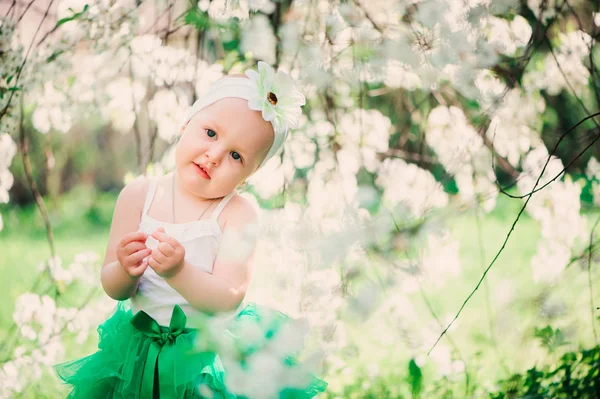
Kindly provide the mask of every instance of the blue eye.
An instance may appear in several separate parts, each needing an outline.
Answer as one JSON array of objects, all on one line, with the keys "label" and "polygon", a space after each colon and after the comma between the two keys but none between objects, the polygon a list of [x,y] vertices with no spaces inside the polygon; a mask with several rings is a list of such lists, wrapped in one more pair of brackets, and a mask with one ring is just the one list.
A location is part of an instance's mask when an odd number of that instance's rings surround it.
[{"label": "blue eye", "polygon": [[216,132],[215,132],[211,129],[206,129],[206,132],[209,137],[211,137],[211,138],[216,136]]},{"label": "blue eye", "polygon": [[241,160],[241,158],[240,154],[234,151],[231,152],[232,157],[236,160]]}]

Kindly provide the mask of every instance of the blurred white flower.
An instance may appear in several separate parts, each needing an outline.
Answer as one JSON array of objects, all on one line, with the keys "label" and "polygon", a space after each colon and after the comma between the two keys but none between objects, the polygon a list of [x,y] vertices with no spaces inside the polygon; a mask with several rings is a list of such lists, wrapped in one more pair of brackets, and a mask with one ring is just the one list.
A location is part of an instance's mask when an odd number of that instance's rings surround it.
[{"label": "blurred white flower", "polygon": [[348,26],[340,14],[337,9],[335,9],[327,15],[325,19],[326,29],[326,34],[329,40],[336,43],[340,33],[341,33],[348,28]]},{"label": "blurred white flower", "polygon": [[294,134],[285,142],[285,150],[290,152],[290,154],[292,161],[296,168],[305,168],[314,165],[317,146],[314,142],[298,134]]},{"label": "blurred white flower", "polygon": [[420,2],[417,6],[418,10],[415,19],[428,28],[433,28],[436,24],[443,23],[447,12],[448,6],[445,1],[441,0],[428,0]]},{"label": "blurred white flower", "polygon": [[459,277],[461,269],[461,265],[459,253],[460,245],[458,241],[452,239],[448,231],[443,232],[443,234],[435,233],[428,233],[426,248],[420,262],[420,266],[423,273],[427,276],[427,280],[433,283],[436,287],[440,287],[444,285],[448,279]]},{"label": "blurred white flower", "polygon": [[33,339],[37,338],[40,343],[48,342],[51,336],[57,333],[57,326],[55,317],[56,311],[56,305],[53,299],[46,295],[41,297],[35,294],[29,293],[25,293],[18,297],[15,303],[15,309],[13,313],[13,319],[16,325],[20,327],[26,338]]},{"label": "blurred white flower", "polygon": [[249,52],[255,60],[262,60],[269,64],[273,64],[276,60],[275,55],[275,51],[277,40],[274,34],[273,29],[267,16],[261,14],[257,14],[251,18],[242,25],[242,32],[240,48],[243,53]]},{"label": "blurred white flower", "polygon": [[42,95],[32,117],[32,122],[37,131],[44,134],[47,133],[52,129],[65,134],[71,128],[73,121],[71,114],[64,109],[67,102],[67,98],[64,93],[56,89],[52,82],[49,81],[44,84]]},{"label": "blurred white flower", "polygon": [[298,26],[298,22],[294,20],[291,20],[284,23],[279,29],[279,33],[281,49],[283,54],[294,55],[298,52],[300,44]]},{"label": "blurred white flower", "polygon": [[114,128],[121,133],[125,134],[131,131],[136,117],[136,113],[139,113],[141,102],[146,94],[146,90],[143,84],[137,80],[133,82],[129,79],[121,77],[114,80],[109,83],[106,88],[106,94],[110,97],[105,111],[110,119]]},{"label": "blurred white flower", "polygon": [[196,69],[195,86],[195,91],[197,98],[205,94],[213,83],[220,79],[223,75],[223,66],[220,64],[209,64],[203,60],[198,60]]},{"label": "blurred white flower", "polygon": [[450,347],[444,344],[438,344],[433,350],[429,356],[433,362],[437,365],[439,373],[444,376],[450,376],[464,372],[464,364],[461,360],[454,359]]},{"label": "blurred white flower", "polygon": [[[51,275],[54,280],[62,282],[68,285],[70,284],[73,278],[72,274],[69,271],[62,268],[62,259],[57,256],[49,259],[47,265]],[[45,261],[39,265],[38,269],[41,271],[46,267]]]},{"label": "blurred white flower", "polygon": [[[533,195],[528,204],[527,211],[541,226],[542,239],[538,244],[538,251],[531,261],[535,281],[551,281],[557,278],[570,260],[571,252],[578,239],[586,238],[586,219],[580,215],[581,206],[580,202],[581,186],[568,176],[561,180],[559,178]],[[546,148],[543,144],[528,153],[523,163],[524,171],[519,177],[517,186],[521,194],[525,195],[532,191],[535,183],[542,171],[543,166],[548,159],[549,155]],[[559,158],[552,156],[536,189],[562,173],[563,165]]]},{"label": "blurred white flower", "polygon": [[357,26],[361,24],[363,20],[363,16],[359,8],[357,8],[354,4],[350,3],[342,3],[338,8],[339,13],[350,26]]},{"label": "blurred white flower", "polygon": [[600,163],[593,155],[590,159],[586,168],[586,176],[587,176],[589,180],[595,179],[599,181],[600,181]]},{"label": "blurred white flower", "polygon": [[55,335],[57,336],[52,337],[49,341],[39,348],[33,350],[31,354],[32,360],[38,364],[50,367],[58,362],[64,356],[65,350],[59,335]]},{"label": "blurred white flower", "polygon": [[592,192],[594,204],[595,205],[597,206],[600,205],[600,183],[596,182],[598,181],[593,181],[592,184]]},{"label": "blurred white flower", "polygon": [[[225,21],[232,18],[237,18],[241,20],[247,19],[249,16],[249,7],[248,0],[212,0],[208,8],[208,13],[211,19],[214,19],[218,21]],[[257,3],[260,0],[256,0]]]},{"label": "blurred white flower", "polygon": [[554,49],[555,57],[551,54],[546,55],[543,67],[527,73],[524,78],[524,85],[530,85],[533,89],[545,90],[552,95],[557,95],[563,90],[573,90],[578,97],[587,89],[589,78],[589,72],[584,63],[589,54],[592,38],[585,32],[579,30],[566,33],[559,33],[558,38],[560,45]]},{"label": "blurred white flower", "polygon": [[[8,203],[9,199],[9,193],[8,193],[14,182],[14,177],[10,172],[9,168],[16,153],[17,148],[10,135],[6,133],[0,134],[0,203]],[[2,221],[0,218],[0,232],[2,229]]]},{"label": "blurred white flower", "polygon": [[386,158],[379,168],[376,179],[376,184],[384,189],[384,194],[383,199],[393,206],[401,203],[406,205],[411,212],[416,217],[423,217],[426,213],[435,208],[441,208],[447,205],[449,200],[447,195],[444,191],[442,186],[438,183],[430,172],[421,168],[414,164],[408,164],[404,161],[399,159]]},{"label": "blurred white flower", "polygon": [[550,19],[556,15],[557,5],[558,7],[556,0],[527,0],[527,5],[533,12],[536,17],[537,18],[542,21]]},{"label": "blurred white flower", "polygon": [[540,116],[545,108],[545,103],[542,97],[538,94],[526,92],[516,89],[512,89],[505,96],[500,106],[494,113],[489,127],[487,133],[488,138],[493,142],[494,150],[500,155],[504,157],[514,166],[516,166],[524,153],[530,148],[541,144],[541,140],[538,132],[538,125],[541,125]]},{"label": "blurred white flower", "polygon": [[148,103],[149,116],[157,125],[159,138],[167,142],[172,142],[180,132],[181,127],[181,122],[185,116],[186,106],[185,100],[176,94],[173,90],[161,89],[155,93],[154,97]]},{"label": "blurred white flower", "polygon": [[507,89],[506,85],[489,70],[480,70],[476,75],[474,83],[479,92],[478,100],[482,106],[491,108],[492,109],[496,109],[503,97]]},{"label": "blurred white flower", "polygon": [[532,29],[526,19],[520,15],[516,15],[511,22],[510,25],[512,33],[512,37],[517,47],[522,47],[526,45],[529,41],[531,37],[532,33]]},{"label": "blurred white flower", "polygon": [[248,184],[252,185],[259,196],[265,199],[269,198],[279,193],[283,190],[286,179],[286,176],[290,176],[290,172],[293,172],[293,164],[285,156],[283,165],[280,157],[273,157],[261,168],[247,179]]},{"label": "blurred white flower", "polygon": [[489,4],[489,8],[492,13],[497,15],[501,15],[505,14],[512,9],[517,9],[520,5],[520,0],[491,0]]},{"label": "blurred white flower", "polygon": [[543,282],[550,283],[556,281],[569,262],[571,257],[571,251],[566,245],[558,245],[554,242],[546,241],[543,240],[538,243],[537,252],[532,258],[531,263],[533,274],[533,280],[536,282]]},{"label": "blurred white flower", "polygon": [[403,88],[410,91],[414,91],[416,89],[421,87],[421,81],[419,75],[400,62],[392,59],[388,61],[384,83],[391,88]]},{"label": "blurred white flower", "polygon": [[386,152],[389,147],[390,130],[392,126],[390,119],[382,114],[377,110],[354,109],[350,112],[343,115],[339,123],[338,128],[341,134],[336,138],[344,148],[356,154],[366,169],[372,172],[376,169],[379,162],[376,157],[376,153]]},{"label": "blurred white flower", "polygon": [[356,175],[349,173],[344,170],[340,170],[343,164],[340,164],[340,168],[336,170],[332,154],[330,153],[331,158],[325,159],[325,152],[321,152],[323,156],[315,166],[308,174],[309,184],[307,194],[308,203],[307,214],[310,220],[318,224],[320,228],[324,232],[335,232],[340,230],[340,226],[342,216],[347,208],[356,209],[358,205],[356,198],[358,189]]},{"label": "blurred white flower", "polygon": [[593,16],[594,24],[598,27],[600,27],[600,13],[596,12],[593,12]]},{"label": "blurred white flower", "polygon": [[90,251],[86,252],[83,252],[76,255],[74,261],[69,265],[68,270],[73,279],[78,280],[90,286],[97,284],[97,279],[96,274],[99,264],[99,258],[97,253]]},{"label": "blurred white flower", "polygon": [[373,21],[380,27],[384,29],[389,28],[393,28],[405,14],[408,2],[401,0],[370,0],[372,1],[361,3],[361,6]]},{"label": "blurred white flower", "polygon": [[497,190],[495,186],[495,175],[491,167],[492,162],[490,151],[484,146],[482,138],[468,122],[462,110],[457,107],[438,106],[431,111],[428,118],[426,138],[427,143],[436,153],[440,162],[449,174],[454,177],[458,187],[460,198],[466,203],[482,198],[485,200],[484,209],[489,212],[494,207]]},{"label": "blurred white flower", "polygon": [[276,7],[276,5],[270,0],[248,0],[248,5],[250,10],[253,11],[260,11],[266,14],[270,14],[274,12]]},{"label": "blurred white flower", "polygon": [[517,49],[517,48],[524,47],[528,42],[532,32],[532,28],[524,18],[520,16],[517,16],[510,22],[502,18],[490,16],[489,18],[488,37],[491,43],[495,45],[506,55],[513,55]]}]

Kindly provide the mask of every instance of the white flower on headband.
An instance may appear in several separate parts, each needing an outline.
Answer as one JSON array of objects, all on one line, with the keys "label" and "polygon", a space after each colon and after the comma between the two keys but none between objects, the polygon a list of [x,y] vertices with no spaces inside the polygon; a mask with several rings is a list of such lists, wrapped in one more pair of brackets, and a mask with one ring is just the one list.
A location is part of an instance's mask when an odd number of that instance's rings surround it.
[{"label": "white flower on headband", "polygon": [[287,74],[281,71],[275,72],[271,66],[264,62],[258,61],[258,73],[253,70],[247,70],[246,74],[255,85],[257,89],[252,97],[248,101],[249,108],[255,110],[262,112],[262,117],[267,121],[272,122],[275,132],[282,132],[289,128],[293,128],[297,126],[299,118],[302,112],[301,108],[305,103],[305,99],[303,95],[295,89],[293,79]]}]

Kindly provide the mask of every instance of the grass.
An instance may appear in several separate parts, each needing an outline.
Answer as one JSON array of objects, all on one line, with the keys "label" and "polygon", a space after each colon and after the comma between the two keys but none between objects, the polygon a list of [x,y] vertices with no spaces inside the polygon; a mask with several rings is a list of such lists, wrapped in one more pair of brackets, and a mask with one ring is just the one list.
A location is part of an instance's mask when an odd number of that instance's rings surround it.
[{"label": "grass", "polygon": [[[0,233],[0,339],[11,324],[15,301],[18,296],[30,290],[40,275],[39,266],[50,259],[51,251],[43,221],[36,207],[32,205],[25,208],[8,208],[0,209],[4,220],[4,228]],[[112,211],[116,195],[98,193],[90,187],[81,187],[62,198],[59,205],[53,206],[50,201],[48,207],[53,230],[55,253],[61,258],[63,267],[67,267],[78,253],[90,251],[97,253],[101,262],[103,257],[108,236]],[[98,266],[98,278],[100,269]]]}]

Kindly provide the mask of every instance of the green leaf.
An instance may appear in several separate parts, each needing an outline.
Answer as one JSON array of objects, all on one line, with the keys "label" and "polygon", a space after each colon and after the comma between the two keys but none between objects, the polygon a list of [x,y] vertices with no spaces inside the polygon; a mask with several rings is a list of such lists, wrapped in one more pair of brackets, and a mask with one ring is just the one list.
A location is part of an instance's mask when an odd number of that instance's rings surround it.
[{"label": "green leaf", "polygon": [[60,50],[56,51],[47,58],[46,61],[47,62],[49,63],[53,61],[60,55],[64,52],[63,50]]},{"label": "green leaf", "polygon": [[210,23],[210,19],[207,14],[201,11],[195,6],[193,6],[184,14],[183,21],[185,25],[191,25],[199,30],[203,30],[207,28]]},{"label": "green leaf", "polygon": [[567,344],[567,342],[563,332],[558,327],[555,331],[551,326],[547,326],[542,329],[535,328],[535,337],[540,339],[542,346],[548,349],[549,352],[551,353],[559,347]]},{"label": "green leaf", "polygon": [[[78,18],[87,11],[88,7],[90,7],[86,3],[82,11],[77,13],[74,13],[72,16],[64,18],[58,21],[55,27],[56,28],[67,22],[74,20]],[[74,9],[69,8],[73,13]]]},{"label": "green leaf", "polygon": [[422,373],[420,368],[413,359],[411,359],[408,366],[409,370],[409,382],[411,386],[412,392],[412,398],[418,398],[422,390]]}]

